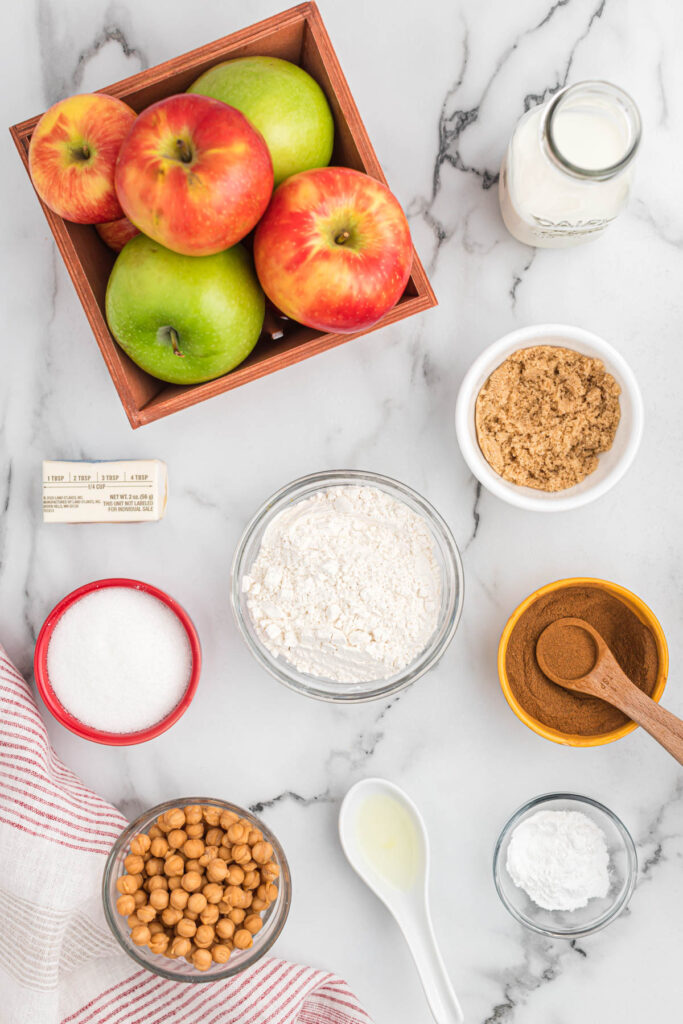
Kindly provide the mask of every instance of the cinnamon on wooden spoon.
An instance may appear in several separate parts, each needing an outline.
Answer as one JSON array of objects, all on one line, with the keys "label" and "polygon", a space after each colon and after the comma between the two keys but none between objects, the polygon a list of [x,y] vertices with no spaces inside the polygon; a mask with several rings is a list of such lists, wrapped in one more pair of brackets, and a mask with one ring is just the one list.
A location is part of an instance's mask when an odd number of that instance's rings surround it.
[{"label": "cinnamon on wooden spoon", "polygon": [[683,721],[660,706],[636,686],[623,671],[602,636],[588,623],[582,619],[566,617],[553,622],[541,633],[536,645],[536,658],[541,669],[549,679],[564,688],[597,697],[616,707],[643,728],[683,766]]}]

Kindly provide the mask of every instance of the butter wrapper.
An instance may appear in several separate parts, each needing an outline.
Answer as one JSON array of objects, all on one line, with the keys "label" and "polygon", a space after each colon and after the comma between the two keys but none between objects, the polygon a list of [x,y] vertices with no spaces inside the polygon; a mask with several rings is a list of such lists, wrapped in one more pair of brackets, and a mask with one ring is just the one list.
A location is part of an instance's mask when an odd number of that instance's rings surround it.
[{"label": "butter wrapper", "polygon": [[157,521],[164,516],[167,500],[167,471],[165,463],[159,460],[132,460],[111,462],[43,461],[42,485],[43,521],[47,523],[123,523]]}]

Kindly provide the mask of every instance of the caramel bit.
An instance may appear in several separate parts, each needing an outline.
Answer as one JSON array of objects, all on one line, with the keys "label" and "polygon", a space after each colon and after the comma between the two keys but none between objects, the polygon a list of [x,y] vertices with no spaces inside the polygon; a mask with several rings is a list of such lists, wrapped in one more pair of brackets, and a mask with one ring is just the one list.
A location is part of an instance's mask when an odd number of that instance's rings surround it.
[{"label": "caramel bit", "polygon": [[611,448],[620,419],[619,386],[601,361],[563,347],[542,345],[515,351],[491,374],[479,392],[476,403],[475,420],[479,445],[486,460],[499,475],[512,483],[550,492],[564,490],[580,482],[597,468],[599,454]]}]

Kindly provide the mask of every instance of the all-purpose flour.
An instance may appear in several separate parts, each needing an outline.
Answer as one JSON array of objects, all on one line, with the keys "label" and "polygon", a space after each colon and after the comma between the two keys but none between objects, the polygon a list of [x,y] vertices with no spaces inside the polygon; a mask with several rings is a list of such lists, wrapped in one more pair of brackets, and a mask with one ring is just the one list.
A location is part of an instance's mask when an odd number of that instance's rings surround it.
[{"label": "all-purpose flour", "polygon": [[279,513],[265,530],[258,555],[243,583],[248,609],[261,640],[273,655],[285,658],[300,671],[341,682],[353,683],[388,678],[407,666],[425,648],[437,626],[441,597],[441,573],[435,557],[433,538],[426,523],[404,503],[375,488],[364,486],[333,487],[303,500]]},{"label": "all-purpose flour", "polygon": [[590,899],[606,896],[609,890],[609,858],[604,833],[586,814],[574,811],[539,811],[521,823],[514,829],[508,849],[506,867],[513,882],[525,891],[532,901],[542,908],[551,911],[571,911],[585,907]]}]

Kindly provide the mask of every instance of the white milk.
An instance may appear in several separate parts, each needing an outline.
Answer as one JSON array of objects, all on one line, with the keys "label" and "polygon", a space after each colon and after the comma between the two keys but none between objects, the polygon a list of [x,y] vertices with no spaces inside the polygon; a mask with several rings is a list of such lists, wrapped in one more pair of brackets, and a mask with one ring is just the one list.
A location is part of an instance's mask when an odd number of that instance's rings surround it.
[{"label": "white milk", "polygon": [[618,214],[628,198],[632,177],[632,163],[640,138],[640,119],[634,103],[625,93],[606,82],[583,82],[564,90],[548,102],[529,111],[518,123],[509,144],[501,169],[499,191],[502,216],[509,231],[520,241],[536,247],[567,247],[598,237]]}]

